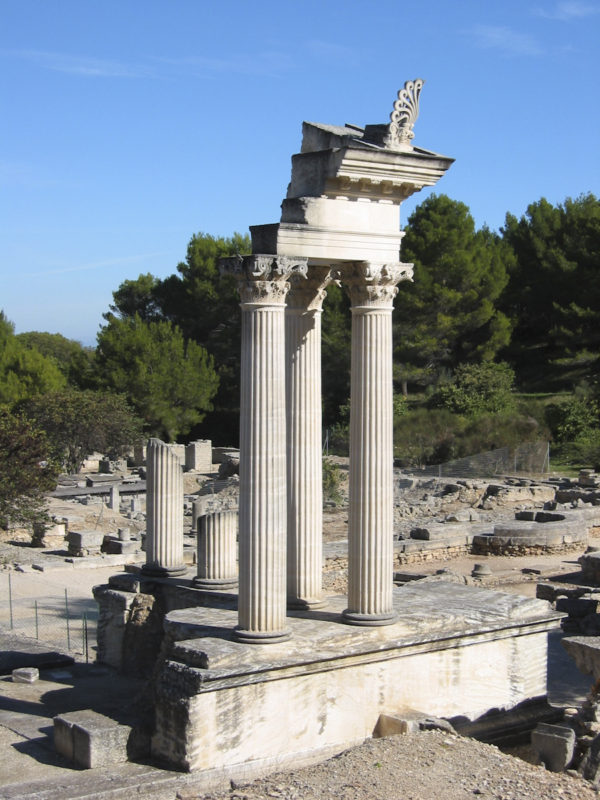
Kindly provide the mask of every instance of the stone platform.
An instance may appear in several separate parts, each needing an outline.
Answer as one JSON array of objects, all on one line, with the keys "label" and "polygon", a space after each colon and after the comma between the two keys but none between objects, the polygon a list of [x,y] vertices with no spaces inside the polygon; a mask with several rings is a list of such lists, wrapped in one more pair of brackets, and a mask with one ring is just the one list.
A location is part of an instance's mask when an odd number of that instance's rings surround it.
[{"label": "stone platform", "polygon": [[224,608],[191,608],[170,612],[166,618],[167,655],[156,677],[156,731],[152,743],[152,755],[173,767],[186,770],[215,769],[242,764],[257,766],[301,761],[320,752],[327,754],[355,745],[372,735],[380,714],[392,714],[411,709],[440,717],[462,716],[474,720],[493,709],[509,709],[526,700],[546,695],[547,632],[559,627],[560,616],[544,601],[485,589],[444,583],[412,584],[394,589],[394,603],[399,622],[384,627],[362,628],[342,624],[339,618],[347,602],[345,597],[332,597],[318,610],[290,613],[287,619],[293,638],[280,644],[250,645],[233,641],[232,631],[237,622],[237,612]]}]

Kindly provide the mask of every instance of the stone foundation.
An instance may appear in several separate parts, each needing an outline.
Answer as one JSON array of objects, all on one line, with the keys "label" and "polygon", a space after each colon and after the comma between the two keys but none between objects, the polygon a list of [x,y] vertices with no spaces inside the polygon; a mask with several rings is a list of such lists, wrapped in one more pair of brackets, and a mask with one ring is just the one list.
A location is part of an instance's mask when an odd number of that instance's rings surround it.
[{"label": "stone foundation", "polygon": [[559,616],[544,602],[477,588],[438,583],[433,586],[413,584],[394,591],[394,606],[400,621],[390,626],[361,629],[340,624],[346,598],[328,598],[323,610],[293,613],[286,618],[293,637],[286,643],[258,646],[233,641],[236,612],[223,609],[190,609],[168,613],[165,623],[167,638],[166,657],[156,676],[156,730],[152,743],[152,755],[178,769],[193,770],[287,760],[305,753],[347,748],[371,736],[381,713],[392,714],[410,708],[445,717],[460,715],[474,720],[493,708],[507,709],[546,693],[547,631],[558,627]]}]

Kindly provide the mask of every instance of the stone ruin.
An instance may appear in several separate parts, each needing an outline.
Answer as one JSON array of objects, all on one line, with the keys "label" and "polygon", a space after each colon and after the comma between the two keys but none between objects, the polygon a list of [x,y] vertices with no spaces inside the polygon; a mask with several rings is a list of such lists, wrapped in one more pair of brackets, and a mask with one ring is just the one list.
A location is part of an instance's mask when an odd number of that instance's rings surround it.
[{"label": "stone ruin", "polygon": [[[238,280],[242,313],[241,440],[239,464],[239,559],[235,569],[235,514],[229,509],[196,513],[199,556],[196,574],[188,577],[183,559],[181,458],[159,440],[150,440],[147,450],[147,518],[146,563],[139,573],[112,577],[108,585],[94,589],[101,611],[99,630],[100,659],[122,670],[144,671],[151,679],[154,713],[150,755],[177,769],[219,771],[243,764],[249,773],[336,752],[372,736],[381,718],[408,711],[476,721],[491,711],[545,700],[547,633],[559,626],[561,615],[546,601],[446,581],[416,582],[395,588],[393,578],[396,555],[424,552],[432,541],[439,547],[440,530],[431,524],[394,541],[391,314],[398,283],[411,277],[412,265],[400,262],[399,206],[406,197],[440,179],[453,160],[413,145],[413,132],[423,80],[415,80],[400,91],[388,125],[338,126],[304,123],[302,150],[292,158],[292,178],[279,223],[252,227],[252,255],[223,260],[222,270]],[[320,352],[320,314],[327,284],[338,280],[350,295],[352,316],[352,345],[347,596],[327,596],[323,591]],[[537,536],[548,546],[571,546],[572,525],[558,510],[553,518],[519,520],[491,537],[536,547]],[[465,545],[469,539],[444,522],[441,538]],[[500,486],[482,501],[493,507],[507,487]],[[515,486],[522,498],[536,487]],[[458,483],[458,492],[476,490]]]}]

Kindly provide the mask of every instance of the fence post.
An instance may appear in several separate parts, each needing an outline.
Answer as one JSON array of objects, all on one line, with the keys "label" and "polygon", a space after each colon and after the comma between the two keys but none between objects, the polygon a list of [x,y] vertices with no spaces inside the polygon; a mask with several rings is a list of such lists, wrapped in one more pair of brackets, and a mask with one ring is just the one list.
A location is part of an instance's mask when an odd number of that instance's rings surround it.
[{"label": "fence post", "polygon": [[69,616],[68,593],[65,587],[65,597],[66,619],[67,645],[67,649],[70,651],[71,648],[70,643],[70,633]]},{"label": "fence post", "polygon": [[39,633],[38,612],[38,602],[36,598],[35,603],[35,624],[36,636],[36,640],[39,640]]},{"label": "fence post", "polygon": [[85,654],[86,663],[88,663],[88,634],[87,615],[84,611],[82,618],[82,626],[83,646],[83,650]]},{"label": "fence post", "polygon": [[10,627],[12,631],[14,627],[13,613],[12,592],[11,572],[9,570],[8,575],[8,583],[9,603],[10,623]]}]

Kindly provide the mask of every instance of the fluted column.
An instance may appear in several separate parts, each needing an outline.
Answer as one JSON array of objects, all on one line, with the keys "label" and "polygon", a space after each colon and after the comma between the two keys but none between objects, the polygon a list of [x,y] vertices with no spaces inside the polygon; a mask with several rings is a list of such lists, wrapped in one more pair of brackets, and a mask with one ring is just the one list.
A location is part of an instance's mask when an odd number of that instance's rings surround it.
[{"label": "fluted column", "polygon": [[287,601],[290,608],[304,608],[322,605],[322,441],[321,344],[321,311],[326,286],[330,279],[330,269],[323,267],[313,266],[307,279],[301,277],[292,281],[286,307],[286,377],[287,423]]},{"label": "fluted column", "polygon": [[348,608],[343,612],[343,620],[352,624],[369,626],[390,624],[396,621],[393,606],[393,396],[392,373],[392,312],[397,283],[411,274],[410,264],[376,265],[364,262],[353,266],[344,277],[350,294],[352,317],[351,399],[350,423]]},{"label": "fluted column", "polygon": [[239,282],[242,314],[241,394],[240,415],[239,587],[237,639],[247,643],[265,643],[282,641],[290,636],[286,623],[286,441],[285,386],[285,300],[289,287],[287,279],[292,272],[306,269],[306,263],[283,257],[254,255],[235,259],[224,259],[221,263],[223,271],[235,274]]},{"label": "fluted column", "polygon": [[147,444],[147,506],[146,563],[143,568],[144,572],[154,575],[178,575],[187,571],[183,561],[183,470],[181,460],[171,447],[158,439],[152,437]]},{"label": "fluted column", "polygon": [[236,538],[238,518],[238,512],[229,510],[211,513],[200,516],[197,522],[197,538],[198,572],[193,582],[196,587],[207,589],[223,589],[232,588],[237,585],[237,556]]}]

